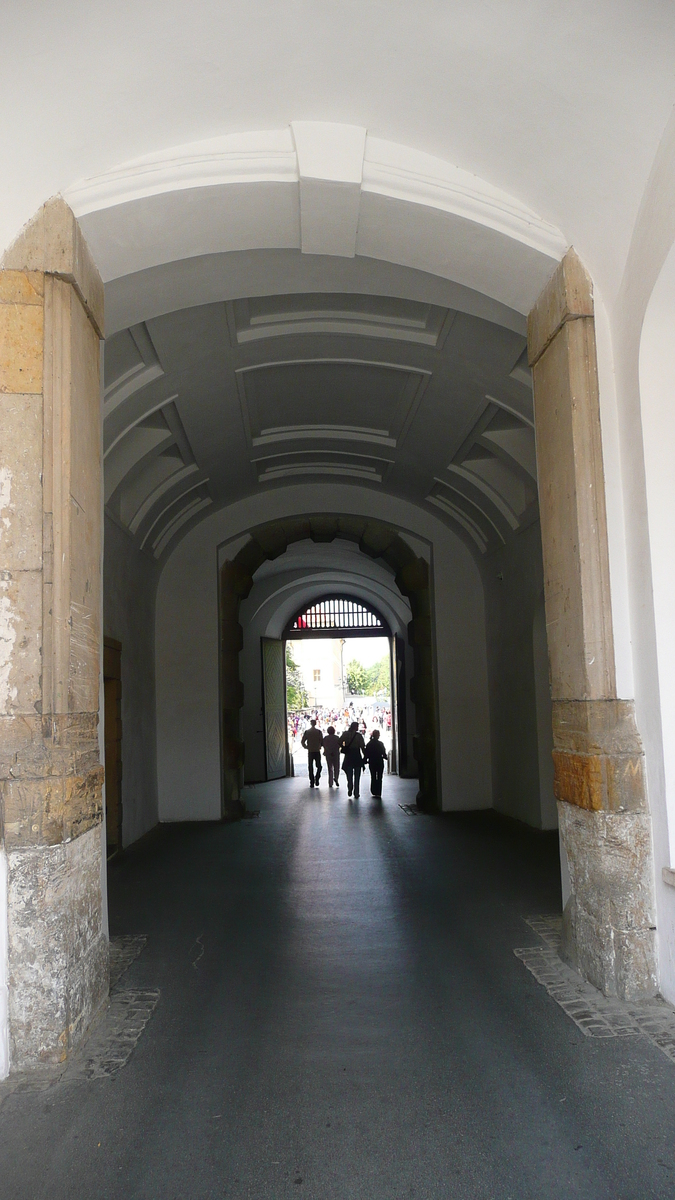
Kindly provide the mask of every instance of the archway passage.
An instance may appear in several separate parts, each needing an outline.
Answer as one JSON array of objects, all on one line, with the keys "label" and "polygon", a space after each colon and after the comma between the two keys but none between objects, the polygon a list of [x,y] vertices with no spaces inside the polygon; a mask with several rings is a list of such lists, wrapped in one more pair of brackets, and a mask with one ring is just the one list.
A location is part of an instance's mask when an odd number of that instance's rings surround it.
[{"label": "archway passage", "polygon": [[417,732],[413,748],[419,771],[418,806],[427,812],[439,808],[437,768],[437,714],[432,649],[432,618],[428,563],[418,556],[396,530],[383,523],[364,518],[318,514],[309,518],[277,521],[253,529],[247,542],[232,559],[223,563],[220,574],[222,815],[231,818],[242,814],[241,788],[245,749],[241,734],[241,711],[245,698],[239,671],[239,653],[243,645],[243,630],[239,622],[239,606],[251,591],[255,571],[266,561],[282,555],[289,544],[306,539],[319,543],[330,543],[339,537],[357,543],[363,553],[374,559],[380,558],[392,568],[397,586],[410,603],[413,618],[408,627],[408,638],[413,651],[414,675],[410,682],[410,694],[414,706]]},{"label": "archway passage", "polygon": [[[160,359],[172,355],[175,378],[198,377],[184,348],[205,363],[176,313],[152,334],[163,347],[157,354],[148,330],[126,328],[106,397],[109,518],[125,536],[123,574],[134,548],[152,587],[184,534],[195,531],[209,505],[217,512],[251,501],[253,533],[220,572],[222,815],[241,814],[242,740],[239,607],[259,566],[299,537],[326,543],[340,535],[390,566],[412,612],[409,634],[414,660],[411,694],[416,713],[420,808],[439,807],[439,745],[429,566],[382,511],[408,505],[428,517],[432,507],[480,563],[486,581],[500,554],[513,560],[538,514],[530,408],[522,326],[451,314],[446,297],[445,316],[398,315],[399,362],[357,357],[345,340],[339,357],[295,356],[231,367],[239,402],[239,435],[223,454],[215,423],[196,428],[202,395],[196,386],[184,423]],[[17,1058],[56,1054],[78,1037],[105,991],[105,935],[100,880],[101,771],[95,734],[100,680],[99,336],[102,328],[102,284],[71,211],[59,200],[46,205],[4,258],[2,317],[16,351],[4,365],[11,467],[22,480],[24,503],[14,504],[11,546],[11,633],[6,677],[8,776],[3,782],[6,845],[11,852],[7,906],[19,913],[19,867],[41,856],[52,871],[60,855],[91,899],[85,984],[68,951],[58,971],[65,982],[55,1008],[47,995],[44,1034],[15,1020]],[[554,699],[556,787],[573,888],[566,923],[568,953],[602,990],[627,996],[653,992],[657,985],[650,823],[642,750],[632,702],[617,697],[591,282],[574,253],[568,253],[530,317],[529,350],[536,391],[547,614]],[[319,515],[268,520],[280,481],[293,477],[302,492],[309,475],[357,481],[369,501],[336,517],[296,496],[293,511]],[[225,302],[216,310],[195,315],[221,353]],[[325,384],[336,420],[329,428],[311,421],[314,397]],[[229,347],[235,352],[251,343],[251,329],[235,312]],[[30,419],[34,432],[30,460],[21,458],[23,425]],[[334,450],[335,441],[365,440],[371,453]],[[407,362],[411,321],[418,323],[415,362]],[[334,330],[334,309],[319,336],[353,337]],[[190,418],[202,442],[196,454],[187,435]],[[277,304],[265,336],[280,336]],[[382,323],[366,322],[368,338],[380,340]],[[347,423],[338,420],[344,395],[352,404]],[[423,365],[436,351],[445,373]],[[9,958],[22,937],[12,925]],[[20,523],[30,507],[31,541]],[[453,375],[463,394],[451,396],[448,381]],[[283,397],[283,427],[272,424]],[[31,983],[18,960],[15,980]],[[67,908],[60,908],[57,923],[68,925]],[[278,447],[296,441],[291,457]],[[218,469],[211,478],[199,458]],[[52,918],[45,910],[41,938]]]},{"label": "archway passage", "polygon": [[[399,721],[395,682],[397,678],[395,638],[384,617],[369,605],[347,595],[327,595],[305,605],[289,622],[284,632],[286,665],[294,674],[286,680],[288,744],[296,742],[312,716],[324,731],[331,727],[340,735],[354,719],[360,720],[362,734],[376,729],[386,748],[390,772],[397,773],[399,754],[397,730]],[[403,694],[400,707],[405,708],[406,698]]]}]

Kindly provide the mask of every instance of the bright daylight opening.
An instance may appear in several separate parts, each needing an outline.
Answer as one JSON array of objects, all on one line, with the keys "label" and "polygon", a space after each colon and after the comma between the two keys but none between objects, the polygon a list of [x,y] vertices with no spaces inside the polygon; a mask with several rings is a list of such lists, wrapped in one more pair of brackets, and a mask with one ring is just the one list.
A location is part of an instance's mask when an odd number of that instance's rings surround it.
[{"label": "bright daylight opening", "polygon": [[365,740],[377,729],[391,762],[392,736],[391,661],[389,638],[382,636],[363,636],[355,638],[318,637],[286,641],[286,688],[289,748],[294,760],[294,771],[298,774],[305,754],[301,747],[302,735],[313,717],[323,732],[332,725],[338,734],[347,730],[353,721],[357,721]]}]

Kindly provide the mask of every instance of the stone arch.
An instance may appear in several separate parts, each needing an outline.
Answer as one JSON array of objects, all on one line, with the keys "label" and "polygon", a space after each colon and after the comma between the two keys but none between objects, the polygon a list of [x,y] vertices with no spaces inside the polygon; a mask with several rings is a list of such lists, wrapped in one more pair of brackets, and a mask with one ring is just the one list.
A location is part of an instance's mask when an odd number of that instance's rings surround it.
[{"label": "stone arch", "polygon": [[440,808],[436,730],[437,714],[432,649],[431,601],[428,563],[417,555],[395,529],[380,521],[354,516],[319,514],[306,517],[281,519],[258,526],[250,531],[250,539],[232,559],[224,562],[220,572],[220,669],[222,812],[227,819],[242,815],[241,779],[244,757],[240,715],[244,698],[244,687],[239,675],[239,653],[243,646],[243,630],[239,622],[239,606],[252,589],[254,572],[267,560],[278,558],[291,543],[308,539],[318,543],[328,543],[339,537],[357,543],[361,551],[372,558],[380,558],[394,570],[396,584],[410,602],[412,618],[408,628],[408,637],[413,650],[414,675],[410,683],[410,692],[415,711],[418,734],[414,746],[419,772],[418,805],[428,812]]}]

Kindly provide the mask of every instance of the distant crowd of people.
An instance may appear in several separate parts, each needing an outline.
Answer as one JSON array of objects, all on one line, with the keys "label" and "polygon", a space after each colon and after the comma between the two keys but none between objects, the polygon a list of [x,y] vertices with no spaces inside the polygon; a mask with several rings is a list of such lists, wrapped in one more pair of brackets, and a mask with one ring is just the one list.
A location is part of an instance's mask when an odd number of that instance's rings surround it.
[{"label": "distant crowd of people", "polygon": [[[302,735],[301,745],[307,751],[309,782],[310,788],[318,787],[322,769],[322,751],[326,761],[329,787],[339,787],[339,778],[341,765],[347,781],[348,797],[360,798],[360,779],[363,768],[367,765],[370,773],[370,790],[374,797],[381,798],[384,767],[387,757],[387,751],[380,737],[381,728],[374,728],[366,745],[358,720],[353,720],[342,734],[337,734],[334,725],[329,725],[324,735],[318,724],[317,717],[313,717]],[[367,732],[364,721],[363,732]]]},{"label": "distant crowd of people", "polygon": [[[342,709],[330,709],[323,707],[317,707],[301,712],[289,712],[288,717],[289,744],[299,741],[309,721],[313,718],[319,726],[325,728],[329,726],[347,728],[349,724],[356,720],[360,731],[364,737],[367,732],[366,711],[362,709],[356,710],[352,702]],[[380,730],[382,736],[391,735],[392,721],[391,708],[377,709],[368,716],[371,726]]]}]

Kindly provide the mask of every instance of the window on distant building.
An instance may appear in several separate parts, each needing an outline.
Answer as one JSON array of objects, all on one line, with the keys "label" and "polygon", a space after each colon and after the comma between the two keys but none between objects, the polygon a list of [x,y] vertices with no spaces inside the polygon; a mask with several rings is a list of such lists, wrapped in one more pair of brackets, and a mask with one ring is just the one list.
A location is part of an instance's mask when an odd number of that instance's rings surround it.
[{"label": "window on distant building", "polygon": [[321,673],[320,669],[314,669],[313,672],[313,679],[315,683],[319,682],[321,677]]}]

